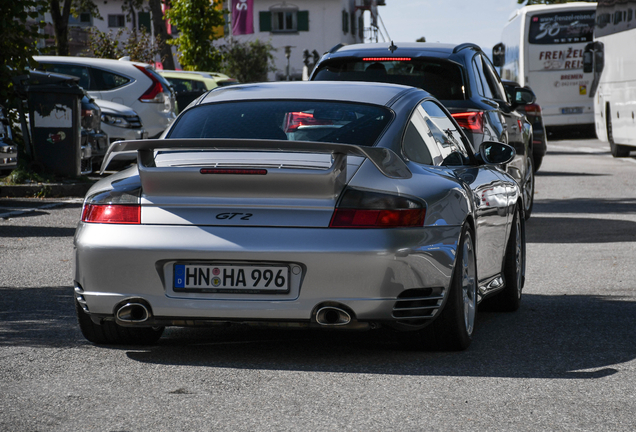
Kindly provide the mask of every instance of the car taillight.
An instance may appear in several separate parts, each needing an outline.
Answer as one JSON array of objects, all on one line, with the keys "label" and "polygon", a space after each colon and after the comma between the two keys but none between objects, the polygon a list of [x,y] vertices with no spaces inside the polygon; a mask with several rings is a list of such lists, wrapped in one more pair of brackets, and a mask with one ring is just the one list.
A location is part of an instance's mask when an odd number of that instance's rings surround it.
[{"label": "car taillight", "polygon": [[140,224],[140,219],[141,207],[137,205],[105,204],[86,204],[83,209],[81,222],[98,223],[121,224]]},{"label": "car taillight", "polygon": [[524,106],[524,111],[525,109],[526,114],[533,116],[540,116],[541,114],[541,109],[539,105],[537,104],[529,104]]},{"label": "car taillight", "polygon": [[299,112],[292,112],[287,114],[286,113],[285,123],[285,133],[294,132],[301,126],[306,126],[329,125],[333,125],[333,121],[327,120],[318,119],[314,118],[313,113]]},{"label": "car taillight", "polygon": [[426,212],[425,206],[420,202],[413,199],[395,195],[351,189],[346,190],[338,206],[334,212],[330,224],[330,228],[385,228],[418,227],[423,226]]},{"label": "car taillight", "polygon": [[452,117],[456,120],[460,127],[473,132],[483,133],[483,112],[478,111],[476,112],[471,112],[451,113]]},{"label": "car taillight", "polygon": [[146,91],[139,99],[141,102],[160,103],[165,103],[165,98],[164,91],[168,91],[163,86],[161,82],[154,76],[144,67],[139,65],[133,65],[138,69],[145,75],[152,80],[152,84]]}]

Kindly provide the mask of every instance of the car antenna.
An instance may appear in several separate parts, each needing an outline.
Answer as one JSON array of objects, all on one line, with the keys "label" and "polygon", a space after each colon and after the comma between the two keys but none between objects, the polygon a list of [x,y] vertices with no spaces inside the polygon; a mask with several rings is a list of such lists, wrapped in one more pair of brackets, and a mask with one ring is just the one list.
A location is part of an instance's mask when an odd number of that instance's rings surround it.
[{"label": "car antenna", "polygon": [[395,53],[394,52],[398,47],[393,43],[395,42],[391,41],[391,45],[388,48],[390,52],[391,50],[391,53]]}]

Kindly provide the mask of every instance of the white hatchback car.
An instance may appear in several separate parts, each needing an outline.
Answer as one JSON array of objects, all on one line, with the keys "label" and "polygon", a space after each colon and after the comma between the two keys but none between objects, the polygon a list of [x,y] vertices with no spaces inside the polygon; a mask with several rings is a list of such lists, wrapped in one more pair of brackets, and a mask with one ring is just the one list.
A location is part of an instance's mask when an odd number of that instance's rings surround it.
[{"label": "white hatchback car", "polygon": [[39,63],[39,69],[80,77],[79,85],[93,98],[110,101],[124,105],[134,110],[140,117],[143,125],[151,138],[160,136],[175,118],[175,97],[168,82],[156,72],[148,64],[126,61],[80,57],[48,56],[34,56],[34,60]]}]

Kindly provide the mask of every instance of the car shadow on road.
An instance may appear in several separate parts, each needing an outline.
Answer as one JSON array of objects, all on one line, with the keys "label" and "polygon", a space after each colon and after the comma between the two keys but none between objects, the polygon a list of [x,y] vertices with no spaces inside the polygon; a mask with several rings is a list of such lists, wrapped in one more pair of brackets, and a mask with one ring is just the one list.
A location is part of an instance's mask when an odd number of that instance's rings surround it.
[{"label": "car shadow on road", "polygon": [[40,237],[73,237],[77,228],[41,226],[23,226],[15,225],[13,226],[0,226],[0,238],[17,238]]},{"label": "car shadow on road", "polygon": [[[556,213],[567,214],[571,213],[590,214],[626,214],[631,213],[636,215],[636,198],[630,197],[624,198],[594,198],[548,199],[534,200],[533,215],[537,216],[543,213]],[[529,222],[535,219],[531,218]]]},{"label": "car shadow on road", "polygon": [[462,352],[421,352],[405,350],[396,340],[396,334],[388,330],[349,332],[287,328],[255,327],[242,325],[196,328],[169,327],[158,343],[151,347],[95,346],[83,339],[77,326],[70,287],[20,288],[0,287],[2,302],[0,326],[0,348],[21,346],[38,348],[59,347],[98,350],[123,350],[131,361],[156,365],[220,367],[226,368],[381,374],[532,378],[599,378],[617,373],[619,364],[636,359],[636,303],[632,298],[593,296],[553,296],[525,294],[519,311],[515,313],[478,313],[475,339],[469,350]]}]

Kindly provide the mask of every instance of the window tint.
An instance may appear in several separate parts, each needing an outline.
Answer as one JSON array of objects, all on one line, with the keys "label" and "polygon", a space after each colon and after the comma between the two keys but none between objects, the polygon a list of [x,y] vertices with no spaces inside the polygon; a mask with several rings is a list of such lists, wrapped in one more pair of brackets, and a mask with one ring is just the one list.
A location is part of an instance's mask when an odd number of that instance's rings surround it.
[{"label": "window tint", "polygon": [[205,85],[202,81],[198,81],[190,79],[174,78],[165,78],[174,88],[176,92],[206,91],[207,91]]},{"label": "window tint", "polygon": [[111,90],[122,86],[130,82],[130,79],[126,77],[110,72],[100,69],[95,68],[91,68],[91,72],[93,77],[95,81],[95,90]]},{"label": "window tint", "polygon": [[399,84],[422,88],[441,100],[466,100],[461,66],[454,63],[438,59],[421,59],[417,58],[398,61],[380,61],[357,59],[334,59],[321,65],[313,80],[348,81],[359,81],[382,82]]},{"label": "window tint", "polygon": [[486,80],[495,99],[506,101],[505,91],[498,75],[491,64],[486,58],[482,56],[483,64],[483,69]]},{"label": "window tint", "polygon": [[168,138],[224,138],[310,141],[329,142],[371,146],[377,141],[392,118],[392,113],[388,109],[378,106],[336,102],[314,101],[242,101],[201,105],[185,111],[169,134]]},{"label": "window tint", "polygon": [[82,66],[66,64],[41,64],[42,68],[47,71],[59,73],[74,76],[79,78],[79,86],[86,90],[95,90],[91,86],[91,79],[88,68]]},{"label": "window tint", "polygon": [[416,124],[415,126],[416,119],[411,119],[406,130],[403,142],[403,147],[406,157],[413,161],[422,164],[433,165],[433,159],[424,139],[418,130]]},{"label": "window tint", "polygon": [[484,97],[492,99],[493,95],[491,88],[486,79],[485,74],[483,68],[483,62],[480,55],[475,55],[473,58],[473,64],[477,70],[477,74],[475,78],[481,80],[480,84],[482,89],[483,89],[483,93],[479,93]]},{"label": "window tint", "polygon": [[480,70],[481,68],[478,67],[478,61],[477,63],[478,58],[476,55],[474,58],[473,56],[472,64],[474,76],[476,83],[477,91],[480,96],[486,97],[482,80],[482,76]]},{"label": "window tint", "polygon": [[456,127],[454,123],[438,104],[432,101],[425,101],[421,105],[419,109],[428,127],[442,158],[442,164],[454,166],[467,164],[469,160],[469,155],[464,146],[461,133]]}]

